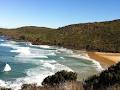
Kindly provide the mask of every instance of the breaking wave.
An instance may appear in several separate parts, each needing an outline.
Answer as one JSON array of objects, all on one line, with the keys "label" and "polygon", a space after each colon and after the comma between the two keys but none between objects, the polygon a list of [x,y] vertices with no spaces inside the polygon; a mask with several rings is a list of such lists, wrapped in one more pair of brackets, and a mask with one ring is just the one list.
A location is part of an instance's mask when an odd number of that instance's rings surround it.
[{"label": "breaking wave", "polygon": [[101,71],[105,69],[100,65],[100,63],[99,62],[95,60],[90,58],[86,52],[79,54],[74,54],[71,56],[75,57],[87,60],[92,61],[94,63],[94,67],[95,67],[97,71]]}]

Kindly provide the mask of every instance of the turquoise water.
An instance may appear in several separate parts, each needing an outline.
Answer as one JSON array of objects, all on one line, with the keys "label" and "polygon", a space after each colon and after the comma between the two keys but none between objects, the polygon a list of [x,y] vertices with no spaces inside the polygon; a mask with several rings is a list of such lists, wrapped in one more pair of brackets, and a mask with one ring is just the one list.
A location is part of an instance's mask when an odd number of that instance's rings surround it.
[{"label": "turquoise water", "polygon": [[[18,89],[19,89],[22,84],[25,83],[36,83],[40,86],[42,81],[46,76],[51,75],[58,71],[63,70],[74,71],[78,73],[78,79],[81,80],[82,80],[87,77],[96,73],[98,73],[97,69],[98,69],[97,65],[91,61],[87,60],[86,59],[79,56],[80,57],[76,57],[74,53],[70,50],[63,48],[51,46],[43,45],[32,45],[28,42],[17,42],[8,40],[7,41],[5,37],[0,37],[0,85],[2,86],[6,86],[11,87],[17,90]],[[10,66],[12,70],[8,72],[3,72],[3,71],[6,64],[7,62]]]}]

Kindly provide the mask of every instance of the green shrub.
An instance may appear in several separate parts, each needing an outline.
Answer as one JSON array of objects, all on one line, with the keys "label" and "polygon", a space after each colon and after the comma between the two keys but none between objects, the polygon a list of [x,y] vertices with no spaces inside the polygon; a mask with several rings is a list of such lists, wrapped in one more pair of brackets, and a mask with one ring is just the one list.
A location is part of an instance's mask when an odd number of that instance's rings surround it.
[{"label": "green shrub", "polygon": [[20,41],[21,40],[25,40],[25,36],[24,35],[20,35],[22,36],[19,36]]},{"label": "green shrub", "polygon": [[84,89],[87,90],[103,90],[103,88],[106,88],[112,86],[116,84],[120,85],[120,61],[118,64],[114,65],[113,65],[106,70],[102,72],[98,75],[95,75],[91,77],[86,80],[85,81],[84,87],[88,89]]},{"label": "green shrub", "polygon": [[46,77],[43,81],[42,84],[43,85],[55,85],[63,83],[66,81],[75,81],[77,78],[77,74],[73,72],[68,72],[64,70],[60,71],[51,76]]}]

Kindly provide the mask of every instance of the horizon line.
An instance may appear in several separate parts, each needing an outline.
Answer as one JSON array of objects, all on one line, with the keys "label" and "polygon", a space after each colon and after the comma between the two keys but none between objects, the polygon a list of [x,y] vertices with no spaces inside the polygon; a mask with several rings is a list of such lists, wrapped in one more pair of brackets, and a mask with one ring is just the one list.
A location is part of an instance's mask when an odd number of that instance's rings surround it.
[{"label": "horizon line", "polygon": [[45,26],[35,25],[19,25],[11,27],[0,26],[0,29],[15,29],[25,27],[39,27],[43,28],[41,27],[46,28],[57,29],[58,28],[68,26],[70,25],[81,24],[94,23],[108,22],[111,21],[120,20],[120,19],[113,19],[109,20],[105,20],[93,21],[89,21],[77,23],[73,23],[60,26],[54,27]]}]

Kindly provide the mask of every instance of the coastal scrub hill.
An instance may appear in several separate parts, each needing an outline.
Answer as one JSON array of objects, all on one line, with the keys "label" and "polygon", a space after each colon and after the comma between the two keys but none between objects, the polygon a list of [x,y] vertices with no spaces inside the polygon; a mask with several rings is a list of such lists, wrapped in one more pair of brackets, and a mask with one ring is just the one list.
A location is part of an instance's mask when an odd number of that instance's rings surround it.
[{"label": "coastal scrub hill", "polygon": [[57,29],[53,29],[49,28],[41,27],[28,26],[14,29],[0,29],[0,33],[1,35],[5,35],[11,38],[12,39],[18,40],[31,41],[33,45],[34,44],[42,44],[53,45],[62,46],[68,48],[81,50],[82,49],[92,51],[110,52],[115,52],[113,53],[120,52],[120,19],[117,20],[109,21],[100,22],[86,23],[85,23],[69,25],[64,27],[61,27]]},{"label": "coastal scrub hill", "polygon": [[75,24],[67,26],[60,28],[59,29],[64,36],[62,37],[64,37],[62,45],[68,47],[78,49],[82,49],[91,50],[107,52],[120,52],[120,46],[119,48],[120,44],[120,20],[114,20],[114,21],[98,22],[91,23],[79,24]]}]

